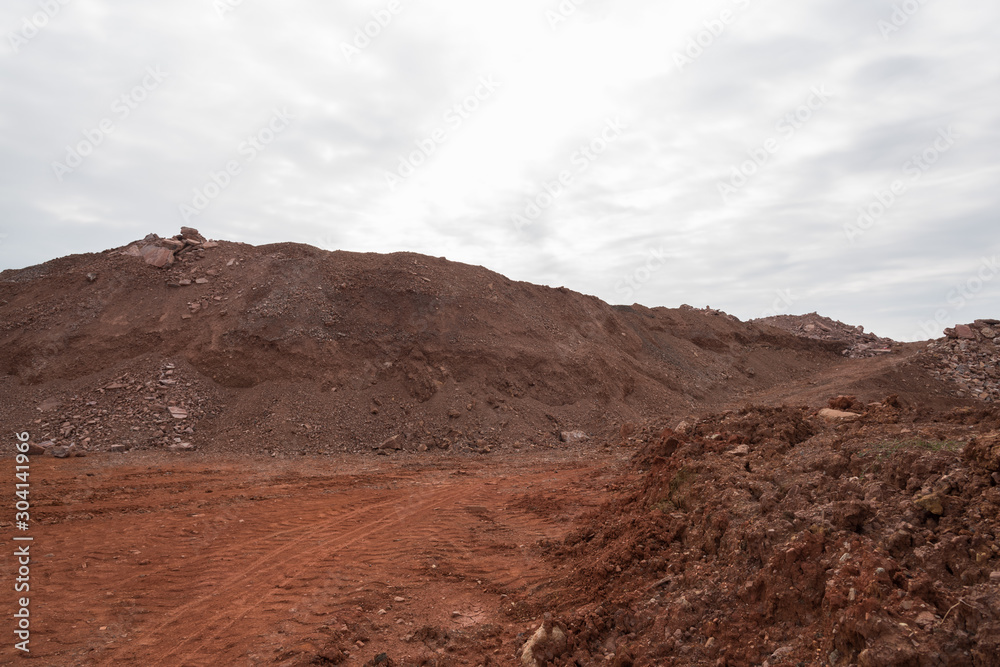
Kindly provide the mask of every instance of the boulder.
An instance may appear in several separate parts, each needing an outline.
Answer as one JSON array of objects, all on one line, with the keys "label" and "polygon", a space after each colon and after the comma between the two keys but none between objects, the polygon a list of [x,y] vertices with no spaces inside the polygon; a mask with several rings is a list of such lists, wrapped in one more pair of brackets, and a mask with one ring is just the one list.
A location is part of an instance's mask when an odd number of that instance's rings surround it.
[{"label": "boulder", "polygon": [[572,431],[564,431],[560,433],[560,441],[566,443],[570,443],[588,440],[589,436],[585,432],[578,430]]},{"label": "boulder", "polygon": [[975,340],[977,337],[970,326],[962,324],[955,326],[956,335],[960,339]]},{"label": "boulder", "polygon": [[173,264],[174,260],[174,250],[153,245],[148,245],[141,249],[141,254],[147,264],[160,268]]}]

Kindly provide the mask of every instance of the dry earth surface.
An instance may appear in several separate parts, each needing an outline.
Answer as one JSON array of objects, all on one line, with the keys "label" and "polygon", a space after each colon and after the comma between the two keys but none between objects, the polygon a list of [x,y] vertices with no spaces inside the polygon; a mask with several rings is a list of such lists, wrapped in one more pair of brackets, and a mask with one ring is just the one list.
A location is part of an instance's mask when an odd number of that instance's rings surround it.
[{"label": "dry earth surface", "polygon": [[[713,309],[613,306],[571,291],[516,282],[482,268],[411,254],[361,255],[288,244],[254,247],[184,233],[0,274],[0,420],[6,432],[31,432],[32,660],[38,665],[795,665],[1000,665],[1000,430],[997,320],[955,326],[939,342],[900,344],[814,314],[745,323]],[[3,665],[23,658],[10,641],[0,648]],[[15,581],[17,561],[7,555],[0,578]],[[13,441],[8,438],[6,468],[14,485]],[[3,599],[11,631],[17,596]]]}]

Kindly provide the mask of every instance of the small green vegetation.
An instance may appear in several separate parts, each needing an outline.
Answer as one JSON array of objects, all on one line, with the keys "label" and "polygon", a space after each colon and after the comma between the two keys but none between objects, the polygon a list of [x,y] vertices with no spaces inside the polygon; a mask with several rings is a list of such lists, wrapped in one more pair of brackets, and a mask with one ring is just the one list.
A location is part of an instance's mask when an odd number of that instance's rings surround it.
[{"label": "small green vegetation", "polygon": [[948,440],[931,440],[920,438],[886,440],[874,443],[854,455],[859,458],[870,458],[871,462],[867,468],[860,474],[860,478],[863,483],[869,474],[879,472],[883,463],[899,451],[953,452],[961,450],[965,443]]},{"label": "small green vegetation", "polygon": [[888,440],[873,444],[871,450],[878,458],[885,458],[900,450],[949,451],[959,451],[965,444],[960,442],[947,440],[929,440],[918,438]]}]

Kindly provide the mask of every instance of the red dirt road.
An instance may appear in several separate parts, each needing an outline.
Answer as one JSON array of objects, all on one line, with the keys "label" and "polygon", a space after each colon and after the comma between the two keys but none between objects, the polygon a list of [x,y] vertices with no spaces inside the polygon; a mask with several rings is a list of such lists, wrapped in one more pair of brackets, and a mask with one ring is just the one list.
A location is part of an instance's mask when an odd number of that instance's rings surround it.
[{"label": "red dirt road", "polygon": [[[547,594],[567,573],[540,556],[545,541],[562,539],[574,517],[602,501],[603,488],[617,466],[609,456],[528,453],[515,460],[442,458],[305,458],[241,460],[197,456],[109,455],[67,460],[37,459],[32,464],[33,527],[31,605],[32,618],[31,659],[35,665],[248,665],[363,664],[384,653],[396,664],[493,665],[515,664],[516,633],[535,629]],[[3,664],[14,664],[16,652],[8,641],[0,654]]]}]

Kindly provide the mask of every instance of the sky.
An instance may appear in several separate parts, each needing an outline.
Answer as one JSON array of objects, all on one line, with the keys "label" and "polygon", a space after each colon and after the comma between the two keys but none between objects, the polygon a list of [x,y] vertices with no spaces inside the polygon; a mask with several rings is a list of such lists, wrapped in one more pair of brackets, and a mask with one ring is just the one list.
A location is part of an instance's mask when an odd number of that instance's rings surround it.
[{"label": "sky", "polygon": [[213,238],[260,244],[288,241],[357,252],[411,251],[487,267],[517,280],[566,287],[618,304],[713,306],[745,319],[813,311],[902,341],[938,337],[946,325],[1000,316],[1000,4],[971,0],[730,0],[696,3],[643,0],[343,0],[339,1],[177,0],[168,5],[97,0],[5,0],[0,15],[0,269],[25,267],[65,255],[122,246],[151,232],[170,237],[186,224]]}]

